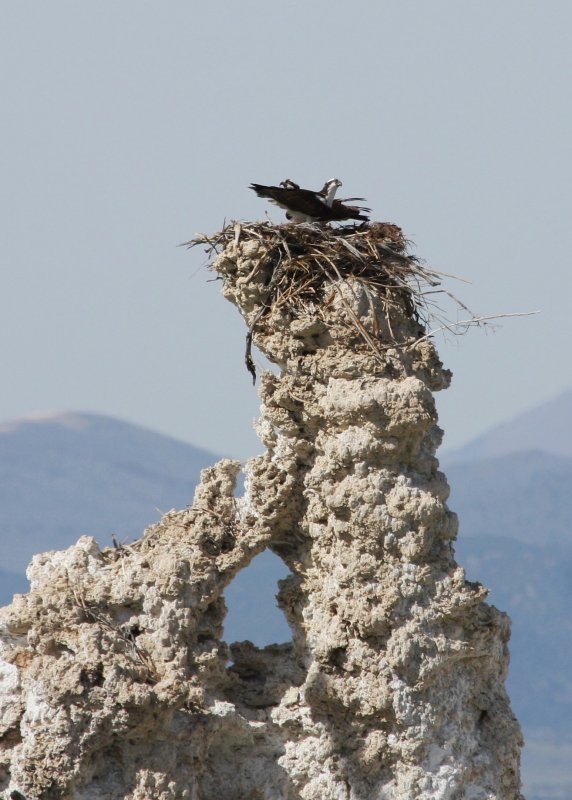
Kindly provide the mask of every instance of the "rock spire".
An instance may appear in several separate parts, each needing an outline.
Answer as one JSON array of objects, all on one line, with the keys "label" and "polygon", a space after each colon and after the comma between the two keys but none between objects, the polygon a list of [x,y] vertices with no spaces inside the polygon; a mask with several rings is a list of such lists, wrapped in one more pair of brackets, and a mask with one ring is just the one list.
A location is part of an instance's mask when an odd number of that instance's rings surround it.
[{"label": "rock spire", "polygon": [[[267,451],[247,462],[245,495],[235,497],[239,463],[225,460],[204,471],[190,508],[170,512],[133,544],[103,550],[88,536],[66,551],[36,556],[28,570],[33,588],[0,612],[0,796],[86,800],[443,800],[519,800],[520,733],[504,688],[508,662],[509,619],[485,601],[487,589],[467,580],[453,553],[458,520],[447,506],[448,486],[434,455],[441,439],[432,393],[447,386],[450,378],[425,330],[422,282],[436,283],[436,276],[406,255],[404,239],[396,226],[378,224],[332,230],[313,226],[233,225],[217,236],[201,238],[214,255],[213,268],[223,279],[223,294],[239,308],[249,328],[249,338],[278,369],[261,374],[261,414],[257,429]],[[223,591],[238,571],[269,546],[291,569],[277,597],[292,629],[292,643],[258,649],[248,642],[227,645],[221,638],[225,609]]]}]

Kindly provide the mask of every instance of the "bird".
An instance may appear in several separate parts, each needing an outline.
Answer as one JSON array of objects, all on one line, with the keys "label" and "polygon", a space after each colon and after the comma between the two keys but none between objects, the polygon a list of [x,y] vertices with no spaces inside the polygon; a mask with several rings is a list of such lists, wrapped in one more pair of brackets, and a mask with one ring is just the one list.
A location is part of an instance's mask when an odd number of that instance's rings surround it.
[{"label": "bird", "polygon": [[[269,186],[253,183],[249,186],[259,197],[264,198],[286,210],[286,218],[296,223],[305,222],[317,222],[340,221],[347,219],[353,219],[367,221],[368,217],[359,212],[370,210],[362,207],[347,206],[344,202],[335,199],[336,190],[343,184],[335,177],[326,182],[321,190],[317,191],[301,189],[299,185],[290,179],[281,182],[280,186]],[[354,200],[363,198],[350,198]]]},{"label": "bird", "polygon": [[249,187],[260,197],[269,199],[273,203],[286,210],[286,217],[296,222],[306,222],[319,220],[331,208],[336,191],[342,185],[338,178],[332,178],[324,184],[324,186],[319,192],[300,188],[298,184],[288,178],[278,186],[267,186],[254,183]]},{"label": "bird", "polygon": [[[280,187],[288,188],[293,189],[300,189],[300,185],[290,179],[286,179],[280,183]],[[350,201],[364,201],[366,198],[358,197],[352,197],[348,198],[344,198],[343,200],[334,200],[334,203],[343,202],[341,203],[346,203]],[[327,191],[330,182],[328,181],[320,191],[315,193],[325,198]],[[368,208],[363,208],[363,210],[370,211],[372,210]],[[339,185],[342,185],[341,180]]]}]

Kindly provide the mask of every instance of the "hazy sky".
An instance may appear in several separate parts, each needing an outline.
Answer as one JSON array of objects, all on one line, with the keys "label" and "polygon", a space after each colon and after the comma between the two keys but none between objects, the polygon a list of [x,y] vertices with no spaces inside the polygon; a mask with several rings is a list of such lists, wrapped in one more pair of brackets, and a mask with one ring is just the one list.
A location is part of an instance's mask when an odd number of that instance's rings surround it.
[{"label": "hazy sky", "polygon": [[[480,314],[542,309],[542,315],[508,320],[494,334],[474,331],[451,342],[437,341],[443,359],[454,372],[454,385],[437,399],[448,446],[460,445],[488,427],[571,387],[569,303],[572,295],[570,252],[572,114],[570,100],[572,5],[569,0],[523,0],[348,2],[334,0],[210,2],[129,0],[65,1],[20,0],[0,3],[0,79],[2,83],[0,349],[4,390],[0,393],[0,422],[32,413],[59,410],[95,411],[129,420],[228,455],[244,457],[260,449],[250,425],[259,403],[243,364],[245,325],[204,268],[204,253],[176,247],[196,233],[219,230],[225,219],[263,219],[268,206],[246,188],[251,180],[269,184],[290,177],[312,188],[335,175],[343,180],[342,195],[365,196],[375,219],[399,223],[429,265],[472,281],[447,286]],[[270,217],[284,221],[276,208]]]}]

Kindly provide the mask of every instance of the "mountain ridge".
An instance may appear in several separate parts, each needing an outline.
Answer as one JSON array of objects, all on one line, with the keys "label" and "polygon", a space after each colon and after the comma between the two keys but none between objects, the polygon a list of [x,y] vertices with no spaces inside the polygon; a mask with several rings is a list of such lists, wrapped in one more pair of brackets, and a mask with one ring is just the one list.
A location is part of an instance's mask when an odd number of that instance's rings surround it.
[{"label": "mountain ridge", "polygon": [[539,450],[557,456],[572,457],[572,427],[569,422],[572,415],[572,389],[568,389],[555,397],[493,427],[471,440],[461,447],[449,450],[445,447],[439,455],[444,464],[450,464],[454,462],[490,458],[528,450]]},{"label": "mountain ridge", "polygon": [[202,469],[219,459],[215,454],[130,423],[100,415],[66,412],[42,418],[16,420],[0,426],[0,531],[0,567],[6,571],[23,572],[33,553],[66,547],[84,533],[96,536],[102,544],[111,543],[112,533],[121,539],[140,536],[145,527],[158,520],[165,511],[190,504]]},{"label": "mountain ridge", "polygon": [[454,461],[444,465],[451,492],[448,503],[451,508],[459,513],[460,536],[481,536],[494,529],[498,535],[533,544],[572,543],[570,524],[572,517],[572,458],[534,450],[467,461]]}]

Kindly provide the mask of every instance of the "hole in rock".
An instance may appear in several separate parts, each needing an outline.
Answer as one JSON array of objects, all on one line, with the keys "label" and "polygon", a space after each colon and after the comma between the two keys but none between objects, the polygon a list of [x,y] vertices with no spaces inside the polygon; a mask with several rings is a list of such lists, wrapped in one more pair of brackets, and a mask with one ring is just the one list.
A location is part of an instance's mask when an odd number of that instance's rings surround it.
[{"label": "hole in rock", "polygon": [[270,644],[290,641],[292,637],[290,628],[283,613],[277,606],[276,595],[279,589],[277,582],[289,575],[289,570],[281,559],[270,551],[266,550],[254,559],[249,566],[239,573],[225,591],[225,599],[228,610],[224,625],[224,639],[228,642],[249,640],[258,647],[264,647]]}]

